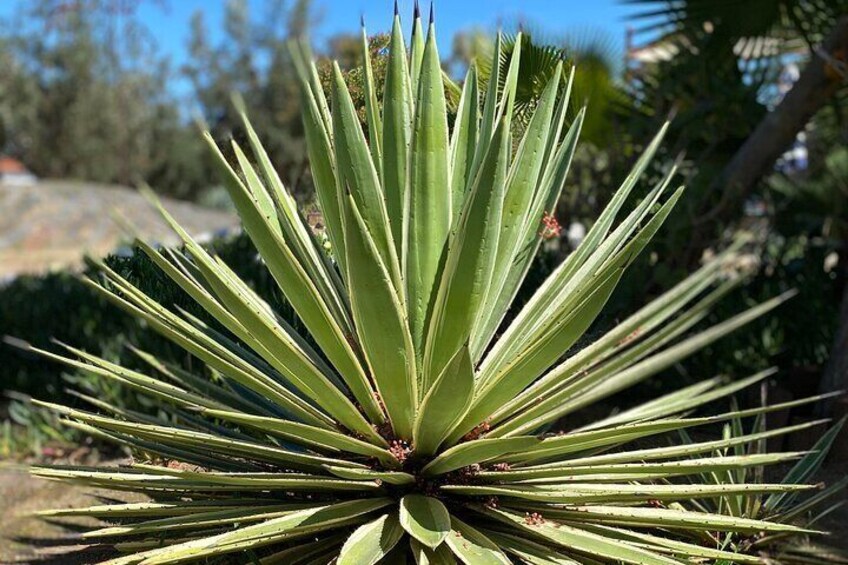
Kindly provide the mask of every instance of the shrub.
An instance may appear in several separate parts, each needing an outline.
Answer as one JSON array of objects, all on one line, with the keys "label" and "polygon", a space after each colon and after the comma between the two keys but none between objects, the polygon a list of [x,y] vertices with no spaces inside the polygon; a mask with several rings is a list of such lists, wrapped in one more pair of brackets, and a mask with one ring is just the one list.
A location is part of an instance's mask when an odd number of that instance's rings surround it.
[{"label": "shrub", "polygon": [[[142,369],[147,366],[127,345],[132,344],[143,349],[157,358],[188,370],[196,361],[182,349],[163,337],[147,330],[145,325],[88,289],[77,274],[71,271],[59,271],[49,274],[20,276],[0,289],[0,325],[8,342],[0,345],[0,362],[4,368],[3,393],[9,400],[0,413],[7,416],[0,448],[5,457],[40,456],[45,443],[76,444],[86,439],[86,435],[68,427],[48,432],[48,424],[54,421],[54,417],[33,406],[26,395],[37,395],[40,399],[77,406],[85,405],[77,393],[97,398],[113,406],[155,415],[160,412],[159,404],[118,382],[102,379],[83,370],[61,371],[62,365],[20,349],[22,341],[38,348],[53,348],[53,342],[71,343],[83,350],[100,355],[111,362],[134,369]],[[210,324],[218,324],[144,254],[138,251],[108,256],[104,262],[158,302],[170,307],[179,306]],[[215,252],[291,324],[298,324],[296,317],[258,257],[254,246],[247,236],[241,234],[212,242]],[[91,275],[96,271],[89,269],[86,274]]]},{"label": "shrub", "polygon": [[668,565],[690,558],[758,562],[756,558],[692,542],[685,532],[798,532],[796,525],[694,509],[686,514],[657,504],[756,493],[797,493],[808,485],[753,483],[701,485],[666,478],[783,462],[795,454],[753,454],[718,462],[704,455],[752,439],[747,436],[681,446],[636,449],[633,441],[767,411],[781,406],[697,419],[683,415],[768,376],[768,371],[731,385],[709,379],[566,433],[547,436],[542,431],[559,419],[640,382],[780,304],[782,295],[691,336],[684,335],[742,278],[733,272],[734,247],[588,345],[562,359],[600,312],[622,274],[666,219],[683,192],[669,189],[673,169],[615,226],[615,219],[661,140],[662,132],[650,145],[578,248],[553,271],[512,319],[503,321],[544,234],[557,229],[547,212],[560,196],[582,122],[583,111],[567,126],[568,95],[559,96],[560,63],[516,144],[511,123],[522,51],[518,36],[502,81],[493,63],[492,87],[480,97],[475,67],[468,72],[453,128],[448,126],[444,86],[432,21],[426,40],[417,17],[408,61],[398,17],[394,18],[382,105],[377,100],[366,51],[364,85],[369,141],[365,137],[340,69],[335,66],[329,102],[303,46],[293,47],[302,91],[311,168],[335,263],[312,236],[245,118],[253,161],[234,143],[234,165],[211,143],[218,166],[248,234],[302,324],[303,332],[287,322],[225,263],[197,243],[161,210],[185,243],[184,253],[158,250],[139,240],[140,248],[223,328],[213,326],[182,308],[166,309],[105,263],[90,286],[202,361],[207,370],[185,371],[138,349],[149,370],[134,371],[68,346],[69,357],[41,352],[53,359],[127,385],[159,401],[168,414],[154,418],[92,400],[104,414],[49,404],[69,424],[134,448],[136,461],[124,469],[36,466],[32,473],[46,478],[145,494],[150,501],[46,512],[47,516],[89,516],[117,522],[81,534],[88,543],[112,542],[128,554],[111,563],[170,563],[235,555],[242,561],[367,563],[405,561],[479,564],[605,562]]},{"label": "shrub", "polygon": [[[0,345],[0,360],[4,368],[4,388],[55,400],[67,401],[69,397],[62,392],[68,383],[59,375],[61,366],[27,354],[11,344],[24,341],[41,348],[49,347],[53,340],[70,343],[88,351],[96,351],[113,362],[138,367],[143,366],[125,345],[131,343],[143,348],[160,358],[182,363],[186,360],[186,353],[166,339],[146,330],[138,321],[87,288],[78,275],[71,271],[59,271],[43,275],[22,275],[0,288],[0,327],[4,333],[10,334],[10,345]],[[210,323],[215,321],[142,253],[110,255],[104,262],[158,302],[172,306],[179,306]],[[255,247],[244,234],[214,241],[212,245],[216,253],[291,323],[296,323],[296,317],[257,256]],[[115,395],[107,398],[123,406],[123,401],[116,388]],[[97,380],[88,379],[88,384],[98,386]],[[92,275],[96,269],[89,269],[83,274]]]}]

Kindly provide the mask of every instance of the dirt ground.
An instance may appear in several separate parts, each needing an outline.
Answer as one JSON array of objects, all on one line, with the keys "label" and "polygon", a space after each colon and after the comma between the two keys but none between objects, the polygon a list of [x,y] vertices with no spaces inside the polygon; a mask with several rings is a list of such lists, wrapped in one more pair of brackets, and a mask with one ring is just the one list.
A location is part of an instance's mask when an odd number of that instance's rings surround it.
[{"label": "dirt ground", "polygon": [[[35,511],[49,508],[76,507],[98,503],[92,495],[109,496],[108,491],[93,491],[29,477],[24,471],[0,468],[0,564],[25,563],[37,562],[43,564],[70,565],[96,563],[113,555],[105,548],[87,549],[74,541],[73,534],[59,527],[34,518],[30,514]],[[829,543],[834,546],[848,549],[848,503],[836,512],[832,513],[821,527],[831,532]],[[829,483],[844,477],[848,472],[848,460],[829,465],[817,479]]]},{"label": "dirt ground", "polygon": [[[70,486],[56,482],[33,478],[20,469],[0,467],[0,564],[25,563],[39,562],[43,564],[70,565],[96,563],[113,555],[110,550],[99,548],[88,548],[77,543],[73,533],[57,525],[35,518],[30,514],[39,510],[69,507],[78,507],[97,504],[97,496],[114,496],[114,493]],[[77,520],[76,524],[85,525],[85,521]]]}]

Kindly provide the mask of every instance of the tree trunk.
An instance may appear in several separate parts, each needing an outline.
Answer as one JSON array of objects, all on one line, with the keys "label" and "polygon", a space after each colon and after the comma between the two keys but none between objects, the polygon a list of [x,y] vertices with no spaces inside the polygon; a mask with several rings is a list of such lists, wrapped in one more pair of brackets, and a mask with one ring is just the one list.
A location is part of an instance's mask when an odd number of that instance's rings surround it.
[{"label": "tree trunk", "polygon": [[[793,142],[809,121],[836,93],[846,82],[846,62],[848,58],[848,16],[843,16],[819,48],[814,51],[809,62],[793,86],[774,110],[769,113],[739,149],[720,175],[711,183],[710,190],[723,192],[718,205],[699,218],[691,241],[700,241],[698,234],[717,221],[726,221],[736,215],[745,198],[749,196],[763,176],[772,170],[777,159]],[[820,391],[824,393],[848,388],[848,285],[846,285],[839,313],[839,325],[828,364],[820,382]],[[822,414],[832,412],[834,405],[831,401],[817,406],[816,411]]]},{"label": "tree trunk", "polygon": [[[819,387],[820,393],[826,393],[848,389],[848,283],[844,288],[839,314],[839,322],[828,362],[825,368]],[[834,405],[832,400],[819,403],[816,411],[822,416],[827,416],[831,412],[830,408]],[[848,253],[843,255],[843,259],[848,258]]]},{"label": "tree trunk", "polygon": [[762,177],[772,169],[777,159],[792,143],[814,114],[827,103],[845,81],[844,70],[834,66],[843,66],[848,58],[848,15],[840,19],[828,37],[814,53],[796,82],[776,108],[767,115],[737,152],[721,174],[711,184],[710,191],[722,191],[722,197],[718,205],[697,221],[702,224],[732,217]]}]

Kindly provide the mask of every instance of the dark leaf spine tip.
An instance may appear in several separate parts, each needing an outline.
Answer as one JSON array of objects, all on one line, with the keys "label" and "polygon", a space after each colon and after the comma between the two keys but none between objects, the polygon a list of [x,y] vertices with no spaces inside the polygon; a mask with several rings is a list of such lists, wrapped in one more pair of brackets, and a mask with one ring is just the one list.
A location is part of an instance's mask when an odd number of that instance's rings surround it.
[{"label": "dark leaf spine tip", "polygon": [[364,13],[361,13],[360,16],[360,24],[362,28],[365,28],[365,20]]},{"label": "dark leaf spine tip", "polygon": [[430,6],[429,19],[429,23],[432,25],[434,22],[434,5],[435,5],[434,1],[431,1]]},{"label": "dark leaf spine tip", "polygon": [[420,19],[420,10],[419,1],[415,0],[414,4],[413,17],[415,19]]},{"label": "dark leaf spine tip", "polygon": [[396,0],[394,2],[394,15],[397,16],[399,15],[399,10],[398,1]]}]

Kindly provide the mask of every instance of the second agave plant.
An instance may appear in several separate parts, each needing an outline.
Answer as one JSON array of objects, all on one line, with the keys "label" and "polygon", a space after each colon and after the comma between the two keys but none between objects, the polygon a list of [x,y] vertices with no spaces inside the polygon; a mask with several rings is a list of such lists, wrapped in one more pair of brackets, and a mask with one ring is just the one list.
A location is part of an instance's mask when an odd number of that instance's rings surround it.
[{"label": "second agave plant", "polygon": [[[139,391],[164,407],[160,418],[117,409],[93,399],[91,412],[51,405],[68,424],[132,448],[135,462],[122,468],[37,466],[32,473],[50,479],[140,493],[146,500],[42,512],[47,517],[91,516],[105,522],[81,535],[89,543],[111,545],[123,554],[110,563],[172,563],[196,560],[265,563],[571,564],[620,563],[662,565],[719,560],[755,564],[760,558],[698,543],[687,532],[802,532],[792,524],[713,512],[691,501],[743,495],[804,491],[804,484],[694,483],[687,476],[773,464],[798,457],[795,453],[754,453],[715,458],[715,451],[761,439],[754,434],[668,447],[634,447],[632,441],[763,413],[783,405],[705,417],[687,416],[699,407],[768,377],[767,372],[730,384],[712,378],[568,432],[543,435],[557,421],[648,378],[775,307],[782,296],[697,333],[689,332],[741,278],[728,274],[736,252],[732,248],[586,346],[572,351],[604,306],[625,270],[661,227],[683,192],[672,187],[673,169],[636,204],[628,204],[639,178],[661,142],[662,132],[650,144],[585,238],[515,314],[506,319],[563,190],[584,114],[567,123],[571,74],[559,65],[521,128],[512,123],[522,53],[520,35],[508,58],[497,41],[489,79],[482,85],[473,64],[462,85],[455,117],[450,123],[433,21],[426,32],[416,16],[409,50],[395,15],[383,90],[378,92],[364,48],[365,128],[361,124],[339,67],[334,66],[331,92],[325,92],[305,46],[294,46],[313,180],[332,249],[332,258],[313,236],[245,117],[250,156],[236,144],[223,152],[210,141],[223,178],[251,240],[306,330],[302,336],[232,271],[162,212],[186,244],[182,251],[159,250],[139,240],[140,249],[208,313],[202,320],[168,304],[158,304],[104,264],[92,287],[206,364],[192,373],[138,350],[149,371],[133,371],[68,346],[69,356],[43,354]],[[766,432],[780,435],[804,425]]]}]

